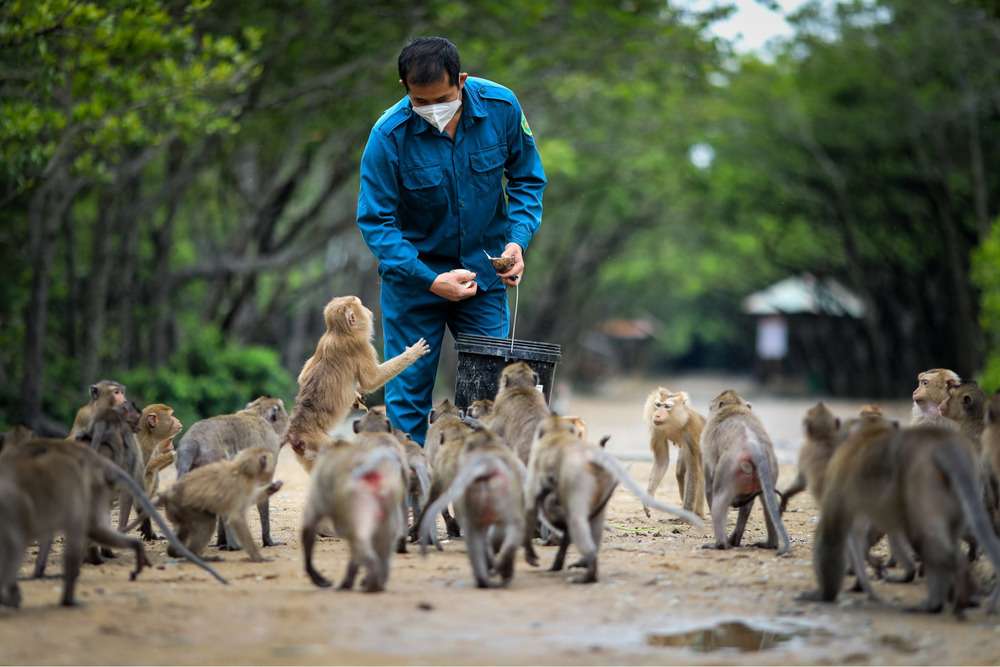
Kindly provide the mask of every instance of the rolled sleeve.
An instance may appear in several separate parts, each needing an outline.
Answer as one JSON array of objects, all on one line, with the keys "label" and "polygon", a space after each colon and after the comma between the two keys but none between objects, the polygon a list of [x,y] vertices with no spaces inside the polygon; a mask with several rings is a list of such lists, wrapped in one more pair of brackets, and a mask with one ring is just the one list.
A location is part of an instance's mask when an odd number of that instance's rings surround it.
[{"label": "rolled sleeve", "polygon": [[510,222],[507,241],[517,243],[523,250],[527,249],[542,220],[542,202],[543,192],[547,183],[539,153],[519,102],[515,99],[507,125],[507,138],[509,153],[505,166],[509,210],[508,214]]},{"label": "rolled sleeve", "polygon": [[405,239],[400,228],[397,213],[399,203],[398,156],[389,138],[380,133],[377,128],[371,132],[361,160],[360,185],[357,213],[357,223],[365,242],[380,264],[380,274],[386,277],[418,283],[429,289],[438,275],[419,259],[418,252],[414,245]]}]

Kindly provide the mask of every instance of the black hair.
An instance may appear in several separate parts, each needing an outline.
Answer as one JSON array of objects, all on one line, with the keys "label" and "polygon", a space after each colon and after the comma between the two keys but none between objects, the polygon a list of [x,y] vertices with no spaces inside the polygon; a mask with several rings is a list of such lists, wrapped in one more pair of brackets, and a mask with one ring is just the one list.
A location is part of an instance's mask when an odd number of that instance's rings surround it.
[{"label": "black hair", "polygon": [[460,71],[460,60],[457,47],[448,39],[441,37],[420,37],[412,40],[401,52],[398,59],[398,70],[400,79],[408,91],[410,83],[424,85],[439,81],[443,74],[447,74],[450,85],[457,85]]}]

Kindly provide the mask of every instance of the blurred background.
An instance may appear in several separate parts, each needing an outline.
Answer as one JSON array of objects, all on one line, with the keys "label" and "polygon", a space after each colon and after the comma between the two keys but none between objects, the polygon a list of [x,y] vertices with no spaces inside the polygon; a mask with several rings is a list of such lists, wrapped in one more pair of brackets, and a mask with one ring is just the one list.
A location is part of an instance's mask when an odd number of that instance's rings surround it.
[{"label": "blurred background", "polygon": [[[562,344],[561,384],[583,397],[635,376],[661,379],[707,372],[745,378],[780,395],[907,398],[921,369],[947,366],[995,391],[1000,383],[1000,4],[991,0],[647,1],[342,2],[303,0],[5,0],[0,12],[0,427],[19,422],[53,433],[65,432],[90,383],[108,376],[126,383],[131,398],[172,403],[183,421],[237,409],[260,392],[294,398],[295,377],[323,329],[321,308],[331,296],[353,293],[378,308],[376,265],[354,224],[360,153],[374,120],[403,95],[395,68],[399,50],[414,35],[444,35],[459,46],[464,71],[510,86],[523,104],[549,176],[543,225],[529,250],[517,337]],[[451,393],[454,355],[443,356],[439,392]]]}]

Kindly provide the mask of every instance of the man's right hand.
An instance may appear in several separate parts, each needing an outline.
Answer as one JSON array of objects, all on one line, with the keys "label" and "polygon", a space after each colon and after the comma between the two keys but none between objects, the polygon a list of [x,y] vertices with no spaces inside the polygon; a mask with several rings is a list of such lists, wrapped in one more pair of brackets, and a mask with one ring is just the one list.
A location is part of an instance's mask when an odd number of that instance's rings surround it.
[{"label": "man's right hand", "polygon": [[448,272],[439,274],[431,286],[430,291],[436,295],[451,301],[460,301],[476,295],[478,287],[474,280],[477,274],[464,269],[456,269]]}]

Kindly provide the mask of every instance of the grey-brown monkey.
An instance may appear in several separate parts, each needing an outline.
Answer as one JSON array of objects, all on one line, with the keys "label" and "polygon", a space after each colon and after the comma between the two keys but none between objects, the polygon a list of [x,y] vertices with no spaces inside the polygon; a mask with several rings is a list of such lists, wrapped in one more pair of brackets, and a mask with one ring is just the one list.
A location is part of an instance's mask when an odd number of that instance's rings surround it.
[{"label": "grey-brown monkey", "polygon": [[468,555],[477,587],[486,588],[496,585],[491,578],[492,573],[499,574],[501,586],[508,586],[512,580],[517,549],[524,542],[525,530],[524,498],[523,494],[524,468],[514,453],[489,430],[480,428],[472,431],[466,435],[458,470],[451,484],[442,495],[430,504],[419,528],[424,550],[435,529],[433,518],[450,503],[454,503],[465,540]]},{"label": "grey-brown monkey", "polygon": [[[428,498],[416,520],[418,526],[423,524],[429,508],[452,484],[458,471],[461,454],[464,449],[465,439],[471,427],[460,419],[442,428],[437,439],[439,443],[431,472],[431,484]],[[447,535],[452,538],[461,536],[460,523],[451,515],[446,504],[442,506],[441,513],[446,525]],[[431,520],[431,525],[435,526],[434,542],[439,551],[443,549],[436,537],[436,516]]]},{"label": "grey-brown monkey", "polygon": [[[802,595],[803,599],[829,601],[837,598],[844,574],[844,558],[858,520],[868,521],[882,531],[904,536],[924,562],[929,596],[915,611],[940,612],[951,599],[957,614],[968,604],[970,581],[959,543],[964,530],[970,529],[996,570],[1000,573],[1000,541],[993,533],[982,507],[973,445],[957,431],[936,426],[920,426],[899,430],[883,419],[862,425],[837,451],[830,463],[814,547],[814,566],[820,590]],[[1000,592],[996,589],[987,610],[995,613]]]},{"label": "grey-brown monkey", "polygon": [[426,433],[424,446],[427,459],[430,465],[434,465],[436,455],[441,442],[441,433],[446,429],[454,426],[461,421],[461,411],[451,403],[450,399],[443,399],[433,407],[428,416],[428,429]]},{"label": "grey-brown monkey", "polygon": [[[247,524],[246,511],[252,505],[257,505],[280,489],[283,483],[273,480],[275,458],[270,449],[265,447],[254,447],[240,451],[232,460],[223,459],[197,468],[178,480],[154,499],[154,503],[164,508],[166,514],[177,530],[178,538],[193,552],[200,555],[208,544],[215,529],[217,520],[221,520],[245,548],[252,562],[265,562],[252,537]],[[168,554],[176,556],[175,548],[168,548]]]},{"label": "grey-brown monkey", "polygon": [[350,548],[350,559],[340,589],[352,589],[360,567],[366,568],[362,586],[366,592],[384,591],[389,575],[390,559],[394,548],[405,533],[403,514],[401,510],[404,491],[402,481],[404,464],[395,448],[346,442],[341,440],[321,450],[315,462],[301,532],[305,569],[312,582],[318,587],[328,587],[332,584],[314,567],[313,554],[319,523],[325,519],[333,521],[336,533],[348,541]]},{"label": "grey-brown monkey", "polygon": [[531,565],[538,564],[531,540],[540,511],[551,526],[563,533],[551,571],[562,570],[569,543],[573,543],[582,556],[578,565],[587,570],[575,583],[592,583],[597,581],[598,553],[602,542],[604,521],[608,502],[620,482],[640,499],[655,509],[673,514],[697,525],[701,523],[696,515],[680,508],[660,503],[644,492],[615,459],[601,447],[583,441],[574,421],[553,415],[544,419],[538,424],[529,462],[525,492],[526,514],[526,558]]},{"label": "grey-brown monkey", "polygon": [[498,392],[494,400],[493,411],[487,424],[517,455],[523,464],[527,465],[534,436],[538,423],[550,413],[543,394],[537,388],[539,376],[526,362],[516,362],[505,367],[501,373]]},{"label": "grey-brown monkey", "polygon": [[85,432],[90,430],[93,418],[98,412],[126,403],[126,387],[121,383],[111,380],[102,380],[90,386],[89,391],[89,401],[78,410],[70,430],[69,439],[74,439]]},{"label": "grey-brown monkey", "polygon": [[[768,540],[754,546],[776,548],[779,556],[789,552],[790,541],[780,516],[776,489],[778,466],[772,443],[761,422],[751,411],[751,406],[734,391],[728,390],[718,395],[711,403],[709,418],[702,435],[702,449],[704,458],[706,485],[716,541],[704,548],[724,549],[739,545],[755,498],[762,494]],[[736,526],[730,537],[725,534],[726,518],[729,507],[739,508]]]},{"label": "grey-brown monkey", "polygon": [[[220,415],[196,422],[184,434],[176,447],[176,466],[178,479],[200,466],[224,459],[232,459],[243,449],[254,447],[264,447],[271,451],[276,461],[289,423],[289,418],[281,399],[262,395],[246,405],[244,409],[232,414]],[[278,545],[271,537],[269,503],[268,497],[264,497],[257,508],[260,517],[262,546],[267,547]],[[224,524],[220,522],[218,534],[218,545],[228,550],[241,548],[234,536],[224,531]]]},{"label": "grey-brown monkey", "polygon": [[490,399],[479,399],[471,403],[463,413],[467,416],[485,423],[492,415],[494,405],[494,401]]},{"label": "grey-brown monkey", "polygon": [[785,511],[788,503],[796,494],[808,489],[818,504],[822,497],[827,467],[840,440],[841,421],[821,401],[809,409],[803,420],[803,427],[805,434],[805,440],[799,452],[798,473],[795,480],[782,494],[779,510],[782,515]]},{"label": "grey-brown monkey", "polygon": [[130,576],[133,580],[148,563],[142,541],[113,531],[109,524],[108,508],[113,485],[124,485],[161,529],[171,543],[180,546],[180,553],[223,583],[228,583],[217,572],[183,546],[131,476],[108,459],[73,441],[53,439],[33,439],[14,448],[6,449],[0,459],[0,605],[18,607],[22,601],[16,577],[27,546],[33,540],[49,544],[57,533],[64,534],[63,606],[75,606],[75,588],[86,542],[90,540],[109,547],[127,548],[134,551],[137,565]]}]

